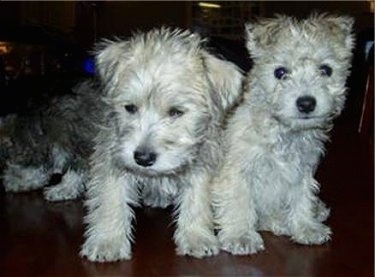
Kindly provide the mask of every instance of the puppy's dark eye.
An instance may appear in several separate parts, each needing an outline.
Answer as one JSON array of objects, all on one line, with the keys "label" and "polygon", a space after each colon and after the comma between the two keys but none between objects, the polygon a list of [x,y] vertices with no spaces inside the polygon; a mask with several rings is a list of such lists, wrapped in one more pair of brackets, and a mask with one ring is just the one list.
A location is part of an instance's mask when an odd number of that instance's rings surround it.
[{"label": "puppy's dark eye", "polygon": [[319,68],[320,73],[323,77],[324,76],[330,77],[332,75],[332,71],[333,71],[331,67],[327,65],[321,65]]},{"label": "puppy's dark eye", "polygon": [[171,117],[180,117],[185,113],[177,108],[173,107],[169,109],[168,114]]},{"label": "puppy's dark eye", "polygon": [[125,105],[124,107],[127,112],[131,114],[135,114],[138,110],[137,106],[133,104],[127,104],[129,105]]},{"label": "puppy's dark eye", "polygon": [[284,67],[280,67],[276,68],[274,72],[274,76],[278,79],[281,80],[286,78],[288,73],[290,73],[287,71],[289,70]]}]

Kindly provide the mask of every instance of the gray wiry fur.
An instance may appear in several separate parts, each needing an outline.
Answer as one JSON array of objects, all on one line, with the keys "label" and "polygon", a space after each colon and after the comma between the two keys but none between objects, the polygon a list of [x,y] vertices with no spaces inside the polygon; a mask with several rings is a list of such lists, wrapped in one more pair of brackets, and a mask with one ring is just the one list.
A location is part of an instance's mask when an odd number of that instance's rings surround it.
[{"label": "gray wiry fur", "polygon": [[[218,236],[222,249],[234,254],[251,254],[264,249],[263,241],[257,230],[267,230],[279,235],[288,235],[296,242],[303,244],[321,244],[330,239],[331,229],[322,223],[328,216],[329,211],[316,195],[320,186],[313,177],[324,148],[324,143],[327,139],[327,132],[332,128],[332,119],[340,113],[344,104],[346,88],[345,83],[349,71],[353,37],[351,30],[353,22],[351,18],[328,15],[314,15],[306,19],[299,21],[291,17],[281,16],[271,19],[263,19],[258,22],[247,25],[247,44],[250,54],[254,60],[254,66],[247,78],[247,87],[243,102],[229,121],[226,136],[226,149],[225,160],[218,177],[213,182],[213,200],[216,211],[216,219],[219,230]],[[299,109],[298,99],[305,96],[315,99],[317,105],[307,112]],[[288,70],[283,77],[278,79],[274,74],[275,69],[284,67]],[[332,76],[326,75],[322,64],[332,67]]]},{"label": "gray wiry fur", "polygon": [[[145,33],[137,34],[128,40],[105,41],[99,48],[96,55],[96,60],[99,73],[105,92],[102,98],[104,114],[102,126],[95,139],[95,150],[90,159],[91,169],[86,205],[88,212],[85,218],[87,225],[85,235],[86,239],[82,247],[81,254],[92,261],[104,262],[131,258],[131,251],[133,211],[131,207],[142,203],[154,207],[165,207],[171,204],[176,205],[176,222],[177,228],[174,235],[178,254],[199,257],[213,255],[218,252],[218,245],[213,230],[208,189],[210,179],[220,157],[219,140],[224,113],[234,102],[240,93],[242,75],[233,64],[215,58],[202,48],[202,41],[197,35],[184,31],[161,28]],[[137,151],[148,161],[141,163],[136,156]],[[148,159],[151,155],[155,158],[151,163]]]},{"label": "gray wiry fur", "polygon": [[4,171],[2,177],[5,190],[13,192],[24,191],[40,188],[48,184],[52,173],[63,173],[61,182],[55,186],[45,188],[44,192],[46,199],[53,201],[72,199],[79,197],[84,189],[84,184],[87,178],[88,157],[91,152],[92,146],[91,140],[95,133],[94,124],[97,120],[96,93],[90,82],[85,82],[74,88],[74,94],[53,98],[50,103],[33,111],[27,115],[9,115],[1,119],[0,130],[1,134],[0,141],[0,157],[1,165]]}]

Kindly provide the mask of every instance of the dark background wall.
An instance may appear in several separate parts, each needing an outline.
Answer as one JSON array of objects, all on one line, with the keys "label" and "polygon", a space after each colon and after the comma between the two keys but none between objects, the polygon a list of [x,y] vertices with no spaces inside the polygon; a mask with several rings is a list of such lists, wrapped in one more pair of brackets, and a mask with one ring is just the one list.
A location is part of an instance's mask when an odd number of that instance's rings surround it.
[{"label": "dark background wall", "polygon": [[153,27],[164,25],[176,26],[184,28],[188,27],[189,17],[189,3],[182,1],[115,1],[111,2],[80,3],[76,7],[76,32],[86,34],[84,43],[102,37],[107,37],[115,35],[125,36],[129,35],[132,31],[139,30],[147,30]]},{"label": "dark background wall", "polygon": [[[20,24],[31,24],[52,27],[72,35],[81,44],[87,46],[93,43],[97,38],[115,35],[125,36],[134,30],[143,30],[163,24],[182,27],[192,27],[192,2],[188,1],[55,1],[29,1],[7,2],[0,1],[0,23],[3,29],[9,25]],[[370,1],[261,1],[259,12],[261,16],[269,16],[275,13],[284,13],[297,16],[304,16],[315,10],[343,13],[351,15],[356,19],[356,27],[359,31],[367,26],[373,26],[373,13],[370,13]]]},{"label": "dark background wall", "polygon": [[182,1],[76,1],[34,1],[0,2],[0,23],[3,28],[15,25],[30,25],[47,26],[71,35],[82,45],[87,46],[91,44],[98,38],[103,37],[107,37],[115,35],[126,36],[135,30],[144,30],[149,29],[155,26],[166,25],[176,26],[184,28],[188,27],[189,23],[189,11],[190,3]]},{"label": "dark background wall", "polygon": [[374,18],[374,14],[370,12],[370,1],[264,1],[264,15],[269,16],[275,13],[285,13],[296,16],[301,17],[306,16],[314,11],[327,12],[350,15],[355,18],[356,22],[356,26],[359,30],[368,26],[373,26]]}]

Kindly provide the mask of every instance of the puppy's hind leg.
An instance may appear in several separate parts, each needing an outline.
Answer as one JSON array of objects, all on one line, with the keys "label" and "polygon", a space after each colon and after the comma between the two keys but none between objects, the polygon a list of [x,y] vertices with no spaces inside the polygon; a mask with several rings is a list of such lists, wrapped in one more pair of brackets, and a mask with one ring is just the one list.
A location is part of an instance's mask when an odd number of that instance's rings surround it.
[{"label": "puppy's hind leg", "polygon": [[17,164],[8,163],[3,176],[3,184],[6,191],[11,192],[15,192],[28,191],[38,189],[48,184],[51,174],[44,166],[24,166]]},{"label": "puppy's hind leg", "polygon": [[317,200],[315,193],[318,187],[317,182],[311,177],[305,177],[302,182],[302,185],[291,191],[292,195],[290,205],[290,213],[288,217],[287,223],[289,226],[292,238],[295,242],[308,245],[315,244],[322,244],[329,240],[332,232],[329,227],[321,223],[321,219],[325,217],[328,210],[323,207],[323,215],[317,216],[314,210]]},{"label": "puppy's hind leg", "polygon": [[67,167],[72,160],[73,158],[71,154],[62,147],[59,144],[55,143],[52,148],[52,150],[50,156],[51,160],[53,161],[52,168],[54,174],[61,174],[63,171],[67,169]]},{"label": "puppy's hind leg", "polygon": [[327,219],[330,213],[330,208],[327,207],[324,202],[317,197],[316,202],[314,208],[314,213],[318,221],[323,222]]}]

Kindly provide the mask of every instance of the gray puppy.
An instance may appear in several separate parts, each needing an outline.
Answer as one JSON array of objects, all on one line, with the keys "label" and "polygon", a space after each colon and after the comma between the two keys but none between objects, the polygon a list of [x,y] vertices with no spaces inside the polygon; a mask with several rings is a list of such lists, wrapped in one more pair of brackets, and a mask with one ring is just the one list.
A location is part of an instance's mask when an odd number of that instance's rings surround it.
[{"label": "gray puppy", "polygon": [[44,105],[32,110],[26,115],[8,115],[0,120],[0,160],[3,171],[3,184],[6,191],[11,192],[27,191],[47,186],[53,173],[63,174],[61,182],[55,186],[45,188],[44,192],[46,199],[53,201],[73,199],[78,197],[84,192],[84,184],[87,179],[88,158],[92,150],[92,139],[95,133],[95,124],[98,120],[100,110],[96,101],[97,93],[92,82],[87,81],[76,86],[73,90],[73,94],[56,97]]}]

